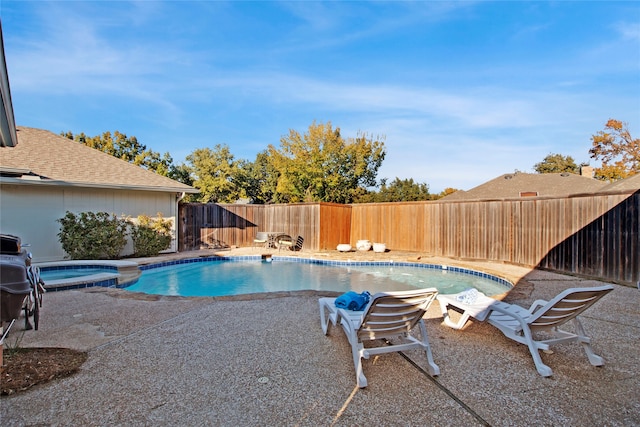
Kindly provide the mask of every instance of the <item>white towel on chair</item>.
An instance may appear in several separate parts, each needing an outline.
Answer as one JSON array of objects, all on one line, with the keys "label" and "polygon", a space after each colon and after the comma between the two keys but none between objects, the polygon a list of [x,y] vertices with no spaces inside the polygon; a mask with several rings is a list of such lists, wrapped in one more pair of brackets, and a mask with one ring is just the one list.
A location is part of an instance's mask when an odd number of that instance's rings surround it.
[{"label": "white towel on chair", "polygon": [[470,305],[476,302],[477,299],[480,294],[475,288],[470,288],[460,293],[456,296],[456,300],[461,303]]}]

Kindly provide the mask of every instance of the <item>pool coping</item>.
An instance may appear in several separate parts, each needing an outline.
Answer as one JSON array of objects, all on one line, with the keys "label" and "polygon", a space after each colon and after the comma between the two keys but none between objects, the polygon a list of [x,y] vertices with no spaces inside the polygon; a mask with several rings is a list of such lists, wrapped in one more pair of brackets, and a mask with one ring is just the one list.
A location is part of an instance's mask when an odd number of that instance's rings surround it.
[{"label": "pool coping", "polygon": [[129,283],[132,278],[137,279],[141,273],[138,263],[133,261],[119,260],[69,260],[63,261],[33,263],[42,270],[53,270],[55,271],[72,269],[80,267],[93,267],[109,269],[113,269],[114,273],[98,273],[64,279],[49,280],[45,282],[45,290],[51,292],[86,288],[93,287],[113,287],[117,288],[122,287],[121,283]]}]

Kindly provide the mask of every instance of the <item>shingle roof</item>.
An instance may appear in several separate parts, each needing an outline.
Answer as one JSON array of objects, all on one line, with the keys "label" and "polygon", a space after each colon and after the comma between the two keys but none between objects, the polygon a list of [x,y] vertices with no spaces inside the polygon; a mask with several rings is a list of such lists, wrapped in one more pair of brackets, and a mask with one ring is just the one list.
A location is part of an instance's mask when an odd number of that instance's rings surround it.
[{"label": "shingle roof", "polygon": [[564,173],[532,174],[517,172],[518,173],[505,174],[469,190],[456,192],[441,199],[445,201],[491,199],[514,198],[523,197],[523,195],[552,196],[566,196],[576,194],[583,194],[594,193],[605,187],[607,183],[583,176],[575,174]]},{"label": "shingle roof", "polygon": [[199,190],[155,173],[46,130],[17,126],[18,144],[14,147],[0,147],[0,167],[5,171],[10,169],[30,171],[32,175],[40,176],[44,181],[51,180],[57,181],[61,185],[72,185],[94,187],[119,188],[145,190],[195,193]]},{"label": "shingle roof", "polygon": [[601,192],[616,191],[635,191],[640,190],[640,173],[632,176],[625,179],[619,180],[606,185],[600,190]]}]

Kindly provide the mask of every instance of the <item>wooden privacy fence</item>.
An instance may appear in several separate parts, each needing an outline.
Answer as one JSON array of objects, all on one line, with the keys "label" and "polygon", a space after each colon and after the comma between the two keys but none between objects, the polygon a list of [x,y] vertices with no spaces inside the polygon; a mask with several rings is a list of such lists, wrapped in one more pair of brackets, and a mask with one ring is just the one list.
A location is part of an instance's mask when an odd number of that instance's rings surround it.
[{"label": "wooden privacy fence", "polygon": [[546,268],[561,272],[585,275],[635,285],[640,279],[640,191],[633,194],[626,193],[589,195],[563,198],[526,198],[480,201],[395,203],[352,205],[351,241],[362,239],[386,243],[387,248],[411,251],[446,257],[474,260],[485,260]]},{"label": "wooden privacy fence", "polygon": [[301,235],[304,239],[303,248],[315,250],[331,248],[335,248],[340,242],[349,241],[350,225],[350,206],[326,203],[317,203],[261,205],[211,204],[189,203],[180,205],[179,212],[179,251],[192,250],[209,247],[251,246],[257,231],[281,232],[296,238]]},{"label": "wooden privacy fence", "polygon": [[304,236],[304,248],[310,250],[335,250],[338,243],[349,243],[354,247],[357,240],[365,239],[386,244],[387,249],[408,251],[453,258],[503,262],[595,277],[605,280],[635,285],[640,281],[640,191],[633,193],[609,193],[560,198],[538,197],[481,201],[379,203],[344,205],[320,203],[281,205],[248,205],[182,204],[180,210],[181,226],[178,250],[192,250],[207,246],[250,246],[257,231],[280,231],[295,237]]}]

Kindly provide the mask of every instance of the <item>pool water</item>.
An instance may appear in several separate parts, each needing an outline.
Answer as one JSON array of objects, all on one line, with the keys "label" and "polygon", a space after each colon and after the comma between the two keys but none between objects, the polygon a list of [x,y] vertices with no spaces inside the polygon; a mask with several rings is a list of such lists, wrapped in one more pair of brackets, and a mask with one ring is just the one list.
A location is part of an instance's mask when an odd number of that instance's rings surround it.
[{"label": "pool water", "polygon": [[435,287],[442,293],[456,293],[473,287],[488,295],[494,295],[506,292],[510,288],[503,283],[485,277],[439,269],[383,265],[349,265],[339,266],[311,263],[278,261],[272,262],[259,260],[238,262],[228,261],[208,261],[159,267],[145,270],[136,283],[126,288],[131,291],[151,294],[185,296],[222,296],[255,293],[304,290],[323,290],[345,292],[350,290],[358,292],[367,291],[372,292],[406,290],[420,288]]},{"label": "pool water", "polygon": [[55,280],[69,279],[101,273],[113,273],[117,270],[98,267],[73,267],[75,268],[55,269],[41,269],[41,277],[45,282]]}]

